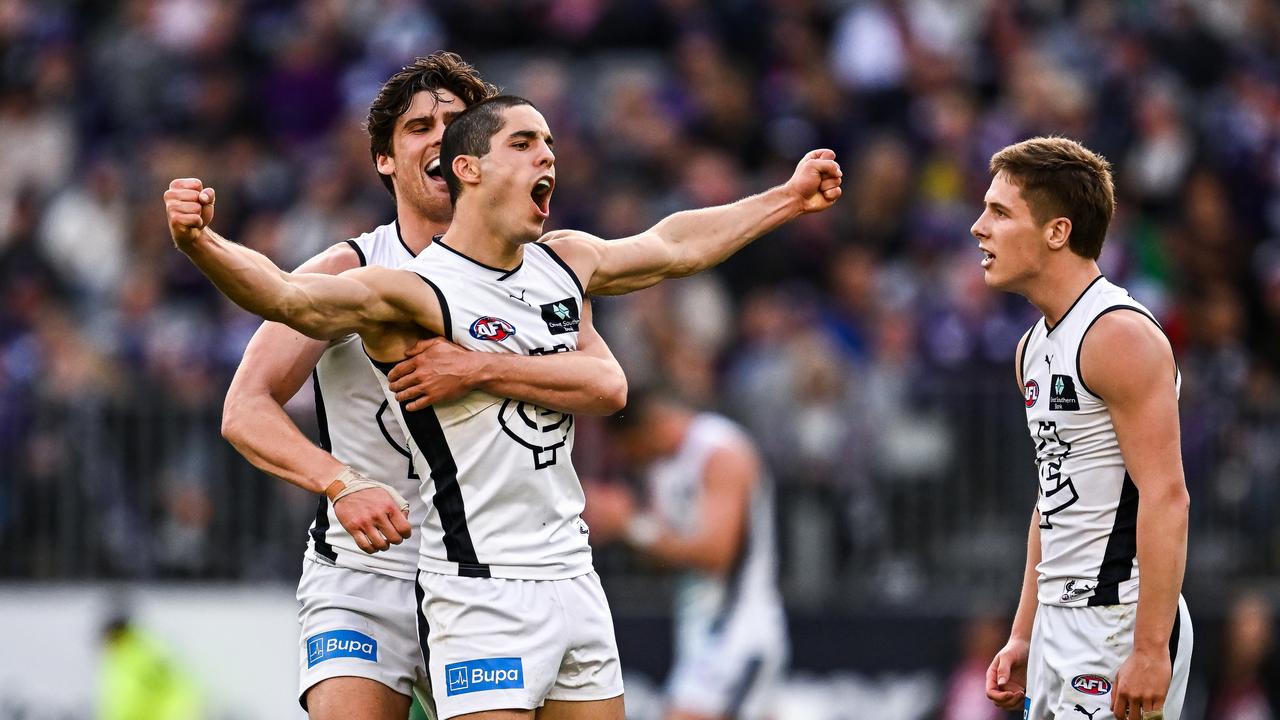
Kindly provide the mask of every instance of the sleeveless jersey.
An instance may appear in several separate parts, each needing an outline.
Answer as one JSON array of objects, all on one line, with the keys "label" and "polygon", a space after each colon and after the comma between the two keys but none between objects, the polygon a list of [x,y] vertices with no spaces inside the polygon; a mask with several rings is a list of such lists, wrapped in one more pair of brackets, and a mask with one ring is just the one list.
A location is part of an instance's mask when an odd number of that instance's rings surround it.
[{"label": "sleeveless jersey", "polygon": [[[1120,288],[1100,276],[1091,283],[1055,327],[1048,328],[1043,318],[1030,330],[1020,361],[1028,426],[1035,447],[1039,481],[1038,507],[1040,515],[1041,561],[1037,567],[1039,603],[1063,606],[1109,605],[1137,602],[1139,581],[1136,538],[1138,491],[1125,468],[1108,407],[1081,379],[1079,353],[1086,333],[1101,316],[1114,311],[1135,311],[1156,322],[1151,313]],[[1174,379],[1176,389],[1180,389],[1180,373]],[[1146,368],[1134,367],[1132,372],[1146,372]]]},{"label": "sleeveless jersey", "polygon": [[[762,475],[753,488],[741,546],[728,576],[696,570],[683,570],[677,578],[675,604],[676,657],[684,657],[698,648],[709,635],[732,623],[748,622],[758,636],[785,638],[785,623],[780,594],[777,586],[772,487],[768,475]],[[693,535],[702,514],[705,466],[714,452],[732,443],[750,443],[745,434],[736,424],[718,415],[705,413],[694,417],[676,454],[652,464],[647,477],[652,506],[667,525],[683,535]]]},{"label": "sleeveless jersey", "polygon": [[[371,368],[359,337],[353,334],[331,342],[312,374],[321,446],[339,460],[375,480],[391,485],[410,502],[410,523],[419,523],[424,513],[419,497],[419,482],[407,444],[384,395],[375,370]],[[416,576],[418,538],[412,537],[407,541],[371,555],[361,550],[337,519],[330,501],[322,495],[310,533],[310,551],[331,563],[344,567],[411,580]],[[360,257],[361,265],[397,267],[414,257],[400,237],[397,223],[392,223],[347,241]]]},{"label": "sleeveless jersey", "polygon": [[[413,447],[415,464],[424,475],[420,496],[427,509],[421,524],[419,568],[432,573],[515,579],[565,579],[592,571],[587,525],[579,518],[586,500],[570,458],[574,439],[574,416],[476,390],[454,402],[439,403],[421,411],[405,412],[399,403],[395,408]],[[510,272],[478,263],[438,240],[401,269],[413,271],[434,290],[442,308],[447,339],[471,351],[539,355],[576,350],[583,292],[577,277],[548,246],[534,242],[524,248],[522,263]],[[385,376],[392,365],[377,363],[386,397],[394,403]]]}]

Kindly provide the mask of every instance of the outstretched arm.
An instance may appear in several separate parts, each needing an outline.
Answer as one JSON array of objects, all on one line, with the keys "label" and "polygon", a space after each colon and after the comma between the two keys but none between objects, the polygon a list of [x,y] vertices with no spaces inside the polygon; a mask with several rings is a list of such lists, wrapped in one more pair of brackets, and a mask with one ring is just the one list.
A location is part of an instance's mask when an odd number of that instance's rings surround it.
[{"label": "outstretched arm", "polygon": [[818,212],[831,207],[841,194],[841,171],[832,150],[813,150],[801,160],[788,183],[728,205],[679,212],[669,216],[640,235],[609,242],[577,231],[552,232],[543,240],[560,254],[578,275],[588,293],[608,295],[624,294],[655,284],[663,279],[691,275],[719,264],[758,237],[805,213]]},{"label": "outstretched arm", "polygon": [[561,412],[606,415],[616,412],[626,404],[627,382],[622,369],[592,324],[591,301],[585,301],[582,311],[577,351],[537,356],[467,351],[440,338],[423,341],[412,350],[413,356],[396,366],[389,375],[391,389],[410,412],[438,402],[447,402],[474,390],[482,390],[493,395],[532,403]]},{"label": "outstretched arm", "polygon": [[310,273],[292,274],[284,272],[262,254],[223,238],[209,227],[214,213],[215,193],[197,179],[175,179],[164,195],[170,230],[176,246],[190,258],[224,295],[241,307],[265,319],[283,323],[313,338],[330,339],[350,333],[376,329],[378,324],[413,323],[416,319],[410,309],[414,299],[422,299],[439,314],[438,303],[432,293],[405,282],[401,289],[417,296],[413,298],[399,297],[392,293],[396,285],[387,281],[386,274],[397,272],[381,268],[359,268],[339,276]]},{"label": "outstretched arm", "polygon": [[[281,324],[265,322],[250,341],[226,395],[222,421],[222,435],[255,467],[313,493],[323,493],[345,468],[343,463],[305,437],[284,410],[284,403],[297,393],[327,348],[327,343],[306,337]],[[412,530],[393,496],[376,487],[348,494],[334,505],[337,518],[365,553],[384,550],[410,536]],[[348,244],[339,244],[310,260],[298,269],[310,272],[337,273],[360,266],[358,257]]]}]

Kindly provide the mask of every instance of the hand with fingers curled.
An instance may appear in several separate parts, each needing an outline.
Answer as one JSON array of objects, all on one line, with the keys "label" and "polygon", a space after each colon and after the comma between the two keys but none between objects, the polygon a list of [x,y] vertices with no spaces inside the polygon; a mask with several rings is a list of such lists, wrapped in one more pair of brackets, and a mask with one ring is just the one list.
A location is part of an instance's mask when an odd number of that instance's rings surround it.
[{"label": "hand with fingers curled", "polygon": [[371,479],[349,467],[345,467],[324,490],[332,503],[338,520],[364,552],[371,554],[389,549],[391,545],[398,545],[411,535],[408,503],[393,487]]},{"label": "hand with fingers curled", "polygon": [[165,206],[170,232],[176,247],[183,249],[189,247],[198,241],[204,228],[212,222],[216,197],[215,190],[211,187],[205,187],[199,178],[180,178],[172,180],[164,196]]},{"label": "hand with fingers curled", "polygon": [[809,152],[798,164],[786,186],[799,200],[802,212],[807,213],[822,211],[832,206],[841,195],[842,170],[836,160],[834,151],[827,149],[818,149]]},{"label": "hand with fingers curled", "polygon": [[409,356],[394,367],[388,375],[390,389],[408,411],[419,411],[433,404],[456,400],[478,387],[478,374],[487,358],[485,353],[469,351],[440,337],[417,342],[409,351]]},{"label": "hand with fingers curled", "polygon": [[1146,651],[1136,648],[1117,671],[1113,690],[1112,711],[1117,720],[1158,720],[1163,717],[1163,708],[1172,674],[1172,661],[1168,651]]},{"label": "hand with fingers curled", "polygon": [[1029,654],[1029,641],[1015,637],[1010,639],[1004,647],[998,652],[987,670],[986,679],[986,693],[988,698],[1001,709],[1011,711],[1020,709],[1026,696],[1026,679]]}]

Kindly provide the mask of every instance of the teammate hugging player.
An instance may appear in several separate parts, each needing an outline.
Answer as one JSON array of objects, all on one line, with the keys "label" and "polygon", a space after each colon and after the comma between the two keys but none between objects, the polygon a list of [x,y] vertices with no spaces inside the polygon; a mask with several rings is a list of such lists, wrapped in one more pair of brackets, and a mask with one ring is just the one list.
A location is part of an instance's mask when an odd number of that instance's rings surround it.
[{"label": "teammate hugging player", "polygon": [[[211,230],[213,192],[193,180],[175,180],[165,198],[174,242],[237,305],[321,339],[359,333],[372,360],[384,364],[400,361],[424,335],[440,336],[482,353],[541,354],[576,349],[586,294],[622,294],[711,267],[759,236],[804,213],[828,209],[840,195],[840,171],[830,150],[809,152],[786,184],[726,206],[676,213],[639,235],[610,242],[574,230],[542,234],[555,182],[553,139],[541,114],[523,99],[499,96],[473,105],[455,119],[445,133],[440,162],[456,212],[448,232],[402,270],[368,266],[335,276],[283,273],[260,254],[226,241]],[[417,412],[401,407],[399,414],[424,473],[423,496],[429,508],[421,526],[419,574],[431,682],[442,719],[475,712],[478,718],[539,718],[622,720],[621,675],[609,611],[591,563],[581,488],[572,467],[573,419],[570,415],[476,390]]]},{"label": "teammate hugging player", "polygon": [[[428,514],[419,494],[420,463],[413,463],[403,435],[357,335],[327,341],[310,339],[282,324],[267,322],[252,338],[226,398],[222,432],[255,466],[321,496],[298,590],[301,627],[299,700],[312,718],[354,718],[404,720],[414,687],[430,710],[431,701],[418,632],[416,583],[418,544],[410,529]],[[437,164],[444,127],[469,106],[497,92],[455,54],[441,52],[417,60],[389,78],[370,107],[367,125],[373,162],[396,202],[396,221],[332,247],[303,264],[299,271],[335,274],[362,266],[396,267],[412,259],[448,228],[454,210]],[[626,393],[623,372],[591,326],[589,308],[584,310],[577,352],[550,357],[502,356],[449,352],[450,346],[435,340],[398,371],[412,382],[417,364],[472,379],[476,387],[564,411],[607,414],[621,404]],[[281,407],[312,376],[323,449],[316,447],[293,424]],[[426,382],[422,388],[433,400],[440,398],[440,382]],[[362,486],[360,478],[374,479],[387,487]]]},{"label": "teammate hugging player", "polygon": [[1187,546],[1188,500],[1181,461],[1178,416],[1179,375],[1169,342],[1148,310],[1102,276],[1096,262],[1115,208],[1114,193],[1108,162],[1077,143],[1063,138],[1036,138],[1001,149],[991,160],[993,179],[971,233],[978,239],[987,285],[1024,296],[1045,315],[1021,338],[1016,355],[1016,371],[1038,464],[1039,492],[1031,520],[1022,593],[1008,644],[996,655],[987,673],[987,695],[1000,707],[1012,710],[1022,705],[1029,720],[1079,717],[1095,720],[1181,719],[1192,650],[1192,626],[1181,592]]}]

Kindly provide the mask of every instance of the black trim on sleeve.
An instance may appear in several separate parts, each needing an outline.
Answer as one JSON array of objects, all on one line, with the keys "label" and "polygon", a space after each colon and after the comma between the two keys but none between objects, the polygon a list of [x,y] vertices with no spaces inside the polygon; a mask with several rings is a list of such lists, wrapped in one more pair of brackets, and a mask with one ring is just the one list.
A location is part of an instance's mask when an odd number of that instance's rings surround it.
[{"label": "black trim on sleeve", "polygon": [[417,275],[432,288],[436,295],[441,308],[445,334],[444,335],[445,339],[451,342],[453,341],[453,329],[449,307],[448,303],[441,289],[434,283],[423,275],[419,274]]},{"label": "black trim on sleeve", "polygon": [[1025,390],[1028,372],[1025,366],[1025,360],[1028,348],[1031,344],[1035,330],[1039,323],[1035,323],[1025,335],[1023,341],[1018,360],[1018,368],[1024,394]]},{"label": "black trim on sleeve", "polygon": [[[310,532],[315,552],[331,561],[337,562],[337,555],[335,550],[327,540],[327,533],[330,526],[328,514],[329,499],[321,493],[319,500],[314,524]],[[318,376],[318,371],[313,370],[312,375],[314,398],[316,412],[320,446],[327,452],[332,452],[332,443],[327,421],[327,417],[323,395]]]},{"label": "black trim on sleeve", "polygon": [[1136,530],[1139,498],[1138,491],[1129,474],[1126,472],[1115,514],[1112,529],[1109,535],[1099,572],[1097,589],[1087,602],[1087,606],[1119,605],[1119,585],[1131,578],[1134,561],[1136,557]]},{"label": "black trim on sleeve", "polygon": [[1055,325],[1049,326],[1047,318],[1045,319],[1046,335],[1051,334],[1055,328],[1061,326],[1067,317],[1089,291],[1104,276],[1100,275],[1092,280],[1080,294]]},{"label": "black trim on sleeve", "polygon": [[585,291],[579,278],[565,261],[551,248],[547,244],[540,242],[534,242],[533,246],[540,248],[548,254],[568,275],[578,290],[580,296],[585,297]]},{"label": "black trim on sleeve", "polygon": [[[489,566],[479,562],[468,527],[464,501],[458,481],[458,470],[434,407],[428,407],[419,411],[408,411],[402,401],[400,405],[405,425],[418,449],[423,455],[435,488],[432,501],[439,514],[444,533],[443,539],[447,560],[458,563],[460,576],[491,578]],[[370,358],[375,367],[386,375],[395,364],[380,362]]]},{"label": "black trim on sleeve", "polygon": [[[1091,329],[1101,317],[1114,311],[1123,310],[1131,310],[1150,320],[1163,333],[1163,328],[1155,318],[1141,308],[1131,305],[1114,305],[1104,309],[1095,316],[1081,335],[1076,351],[1076,376],[1079,380],[1082,388],[1095,397],[1102,398],[1099,394],[1093,391],[1084,380],[1080,362],[1081,352],[1085,338]],[[1175,381],[1178,372],[1175,360]]]},{"label": "black trim on sleeve", "polygon": [[349,239],[345,241],[357,254],[360,262],[360,266],[364,267],[368,265],[367,258],[357,242],[353,239]]}]

